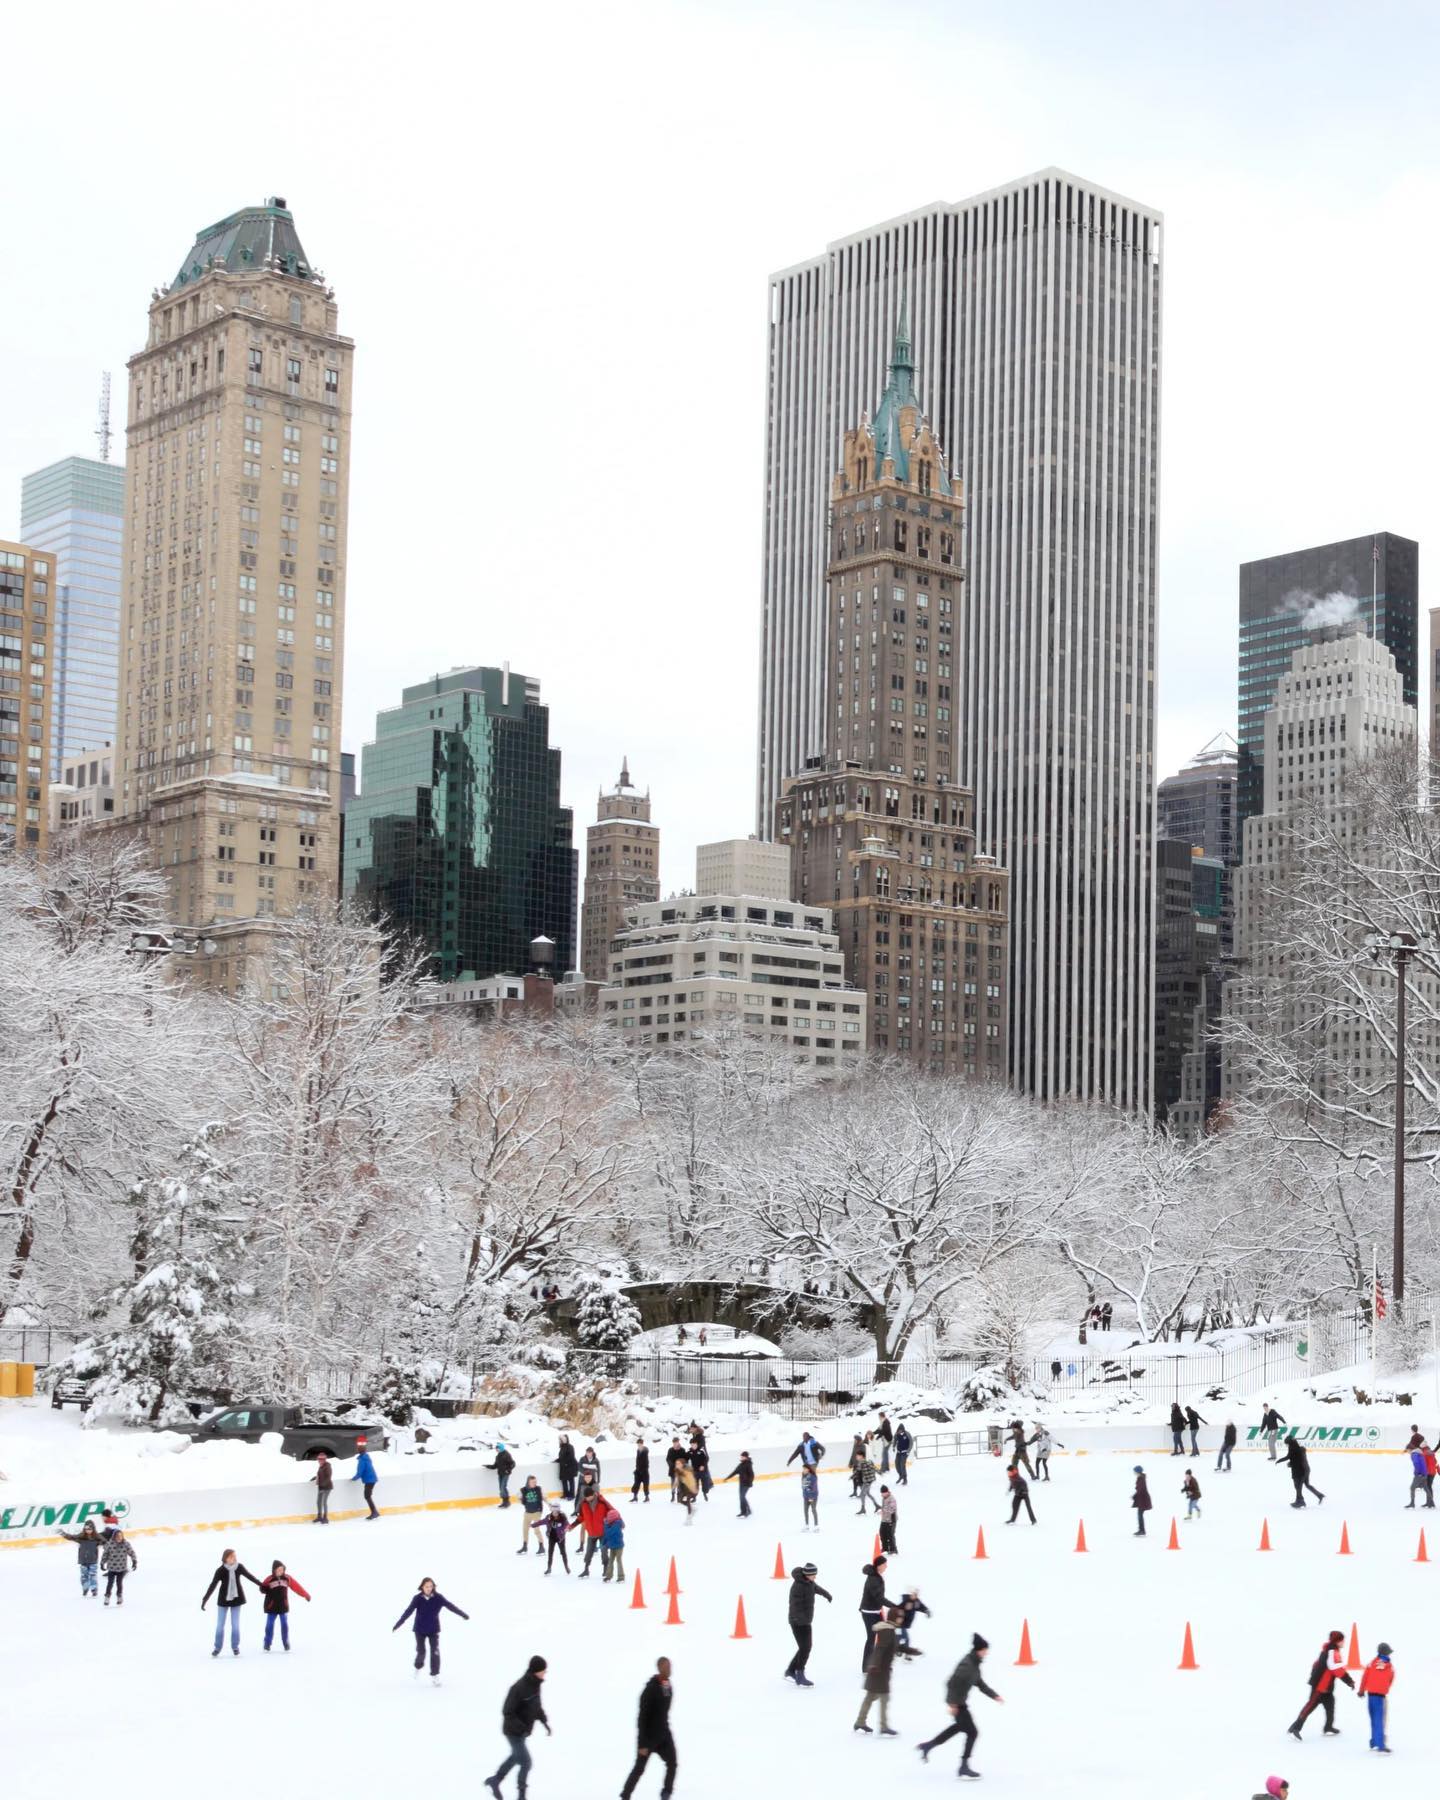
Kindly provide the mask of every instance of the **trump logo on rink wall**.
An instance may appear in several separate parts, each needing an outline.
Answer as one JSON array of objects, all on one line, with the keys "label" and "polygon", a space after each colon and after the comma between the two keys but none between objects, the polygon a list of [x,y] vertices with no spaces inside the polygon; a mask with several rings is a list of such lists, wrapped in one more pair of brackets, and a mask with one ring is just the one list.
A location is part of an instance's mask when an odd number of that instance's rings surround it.
[{"label": "trump logo on rink wall", "polygon": [[43,1503],[21,1504],[0,1508],[0,1531],[77,1529],[88,1519],[94,1519],[98,1525],[101,1515],[111,1509],[122,1521],[130,1513],[130,1501],[122,1499],[107,1499],[74,1500],[52,1504]]}]

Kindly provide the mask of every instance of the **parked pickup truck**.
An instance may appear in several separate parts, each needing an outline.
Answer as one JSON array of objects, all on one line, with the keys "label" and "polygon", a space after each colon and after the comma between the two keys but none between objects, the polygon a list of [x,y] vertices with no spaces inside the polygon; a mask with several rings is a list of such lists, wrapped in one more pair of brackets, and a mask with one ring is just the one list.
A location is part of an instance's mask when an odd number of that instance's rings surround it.
[{"label": "parked pickup truck", "polygon": [[256,1443],[267,1433],[281,1433],[284,1453],[300,1459],[314,1459],[321,1450],[331,1457],[352,1457],[362,1448],[380,1450],[388,1447],[383,1424],[349,1417],[342,1421],[308,1419],[298,1407],[243,1405],[221,1408],[195,1423],[172,1427],[195,1441],[238,1441]]}]

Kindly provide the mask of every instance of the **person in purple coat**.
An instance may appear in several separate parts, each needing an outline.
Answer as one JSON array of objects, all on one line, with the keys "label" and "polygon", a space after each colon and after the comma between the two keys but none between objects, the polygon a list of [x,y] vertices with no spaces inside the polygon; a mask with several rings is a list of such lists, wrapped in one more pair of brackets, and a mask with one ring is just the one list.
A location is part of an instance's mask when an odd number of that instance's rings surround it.
[{"label": "person in purple coat", "polygon": [[470,1616],[439,1593],[433,1578],[425,1577],[405,1611],[392,1629],[397,1632],[407,1619],[414,1618],[413,1630],[416,1642],[414,1668],[417,1676],[423,1668],[428,1647],[431,1679],[438,1685],[440,1672],[439,1640],[442,1611],[447,1610],[466,1620]]}]

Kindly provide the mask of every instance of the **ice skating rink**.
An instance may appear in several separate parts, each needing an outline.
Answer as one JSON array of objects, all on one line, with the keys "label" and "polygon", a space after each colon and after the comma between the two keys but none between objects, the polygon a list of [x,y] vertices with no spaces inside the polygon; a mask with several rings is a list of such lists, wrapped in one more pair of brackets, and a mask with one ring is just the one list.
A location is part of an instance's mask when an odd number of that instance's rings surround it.
[{"label": "ice skating rink", "polygon": [[[1212,1450],[1193,1463],[1204,1491],[1202,1521],[1186,1523],[1178,1488],[1187,1461],[1114,1455],[1056,1456],[1051,1484],[1032,1487],[1039,1523],[1009,1525],[1003,1464],[989,1459],[919,1463],[900,1495],[899,1550],[886,1579],[891,1596],[915,1583],[934,1612],[914,1633],[924,1658],[896,1668],[890,1713],[899,1738],[854,1737],[862,1631],[856,1608],[875,1518],[858,1519],[843,1476],[822,1480],[820,1533],[801,1532],[798,1476],[756,1484],[751,1521],[737,1520],[735,1486],[718,1486],[690,1529],[662,1492],[647,1509],[611,1488],[628,1521],[624,1592],[592,1579],[541,1574],[538,1556],[519,1557],[520,1509],[389,1516],[379,1521],[133,1538],[140,1560],[121,1610],[81,1597],[74,1547],[0,1552],[0,1703],[4,1716],[3,1791],[19,1800],[247,1799],[276,1789],[484,1798],[480,1782],[503,1757],[499,1701],[535,1651],[550,1659],[545,1696],[555,1736],[535,1738],[531,1800],[581,1800],[618,1794],[633,1754],[636,1698],[659,1653],[673,1658],[679,1797],[954,1791],[957,1741],[922,1766],[914,1745],[946,1723],[944,1680],[977,1629],[993,1644],[985,1673],[1007,1704],[975,1698],[982,1793],[1138,1800],[1248,1800],[1272,1773],[1290,1778],[1294,1800],[1339,1800],[1411,1789],[1432,1758],[1433,1697],[1440,1672],[1440,1529],[1427,1532],[1432,1563],[1414,1562],[1424,1511],[1404,1512],[1410,1472],[1403,1455],[1313,1454],[1314,1479],[1328,1499],[1294,1513],[1288,1477],[1261,1454],[1237,1453],[1233,1475],[1215,1474]],[[1337,1738],[1322,1739],[1316,1713],[1299,1745],[1284,1734],[1305,1696],[1305,1675],[1328,1629],[1355,1624],[1366,1660],[1382,1637],[1395,1648],[1390,1758],[1369,1753],[1364,1704],[1340,1689]],[[292,1653],[261,1654],[261,1605],[244,1608],[241,1658],[211,1658],[213,1616],[199,1602],[226,1543],[260,1576],[278,1556],[315,1598],[292,1601]],[[772,1578],[778,1540],[790,1567],[814,1559],[835,1603],[818,1602],[809,1692],[780,1678],[791,1651],[785,1584]],[[411,1678],[412,1636],[390,1630],[425,1574],[472,1619],[444,1618],[442,1686]],[[1145,1463],[1155,1504],[1147,1541],[1135,1540],[1128,1502],[1136,1460]],[[670,1556],[679,1568],[681,1625],[664,1624]],[[1185,1622],[1192,1624],[1199,1671],[1179,1672]],[[1027,1618],[1037,1666],[1013,1667]],[[751,1639],[732,1641],[737,1599],[743,1595]],[[647,1610],[629,1608],[635,1570],[643,1574]],[[1183,1548],[1165,1549],[1173,1514]],[[1267,1517],[1273,1551],[1256,1549]],[[658,1769],[638,1791],[659,1795]],[[1073,1548],[1082,1516],[1089,1551]],[[1338,1555],[1343,1522],[1353,1554]],[[988,1557],[973,1555],[983,1525]]]}]

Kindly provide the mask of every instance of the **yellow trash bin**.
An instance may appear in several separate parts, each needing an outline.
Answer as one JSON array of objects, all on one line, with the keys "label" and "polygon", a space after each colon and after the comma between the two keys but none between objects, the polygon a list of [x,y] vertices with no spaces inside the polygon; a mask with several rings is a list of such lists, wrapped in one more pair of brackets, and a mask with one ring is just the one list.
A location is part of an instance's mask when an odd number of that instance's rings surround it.
[{"label": "yellow trash bin", "polygon": [[17,1392],[17,1365],[12,1361],[0,1361],[0,1399],[15,1397]]},{"label": "yellow trash bin", "polygon": [[21,1362],[16,1365],[16,1396],[23,1398],[32,1398],[35,1392],[35,1367],[32,1363]]}]

